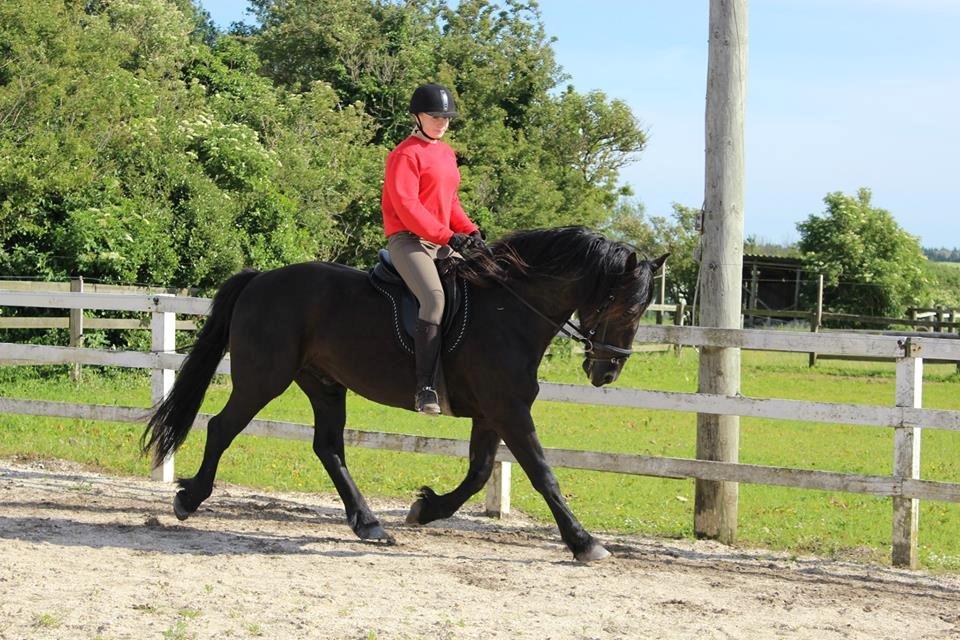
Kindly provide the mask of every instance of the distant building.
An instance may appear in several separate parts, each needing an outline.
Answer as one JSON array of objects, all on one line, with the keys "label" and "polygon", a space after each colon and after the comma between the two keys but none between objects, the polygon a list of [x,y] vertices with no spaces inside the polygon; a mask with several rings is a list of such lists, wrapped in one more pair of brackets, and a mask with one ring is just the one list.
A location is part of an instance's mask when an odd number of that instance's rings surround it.
[{"label": "distant building", "polygon": [[801,311],[800,302],[805,285],[803,261],[797,257],[758,255],[749,254],[743,256],[743,309],[756,309],[772,311]]}]

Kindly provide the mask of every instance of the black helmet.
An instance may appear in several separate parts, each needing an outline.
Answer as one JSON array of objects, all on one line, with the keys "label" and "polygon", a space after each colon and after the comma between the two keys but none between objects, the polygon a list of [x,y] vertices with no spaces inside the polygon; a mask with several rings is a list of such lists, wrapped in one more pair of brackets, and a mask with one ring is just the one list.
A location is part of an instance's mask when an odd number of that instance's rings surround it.
[{"label": "black helmet", "polygon": [[452,118],[458,115],[453,97],[449,90],[442,85],[430,83],[417,87],[411,98],[409,109],[409,113],[426,113],[431,116]]}]

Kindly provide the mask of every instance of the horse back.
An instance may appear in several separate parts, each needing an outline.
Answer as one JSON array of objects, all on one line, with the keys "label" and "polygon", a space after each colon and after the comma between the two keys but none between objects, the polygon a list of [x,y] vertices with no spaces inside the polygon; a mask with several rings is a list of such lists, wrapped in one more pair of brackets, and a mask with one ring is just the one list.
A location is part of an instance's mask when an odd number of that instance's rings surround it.
[{"label": "horse back", "polygon": [[285,333],[299,336],[305,331],[318,324],[329,325],[349,310],[360,309],[365,310],[377,303],[375,292],[367,285],[365,273],[353,268],[334,263],[320,262],[303,262],[263,272],[250,282],[236,303],[230,329],[245,327],[248,323],[260,328],[260,333]]},{"label": "horse back", "polygon": [[[334,263],[309,262],[291,265],[262,273],[252,280],[237,301],[230,326],[230,348],[232,361],[255,375],[262,375],[264,370],[274,371],[285,378],[292,371],[310,371],[325,379],[330,379],[381,402],[380,389],[366,389],[370,382],[386,374],[397,378],[409,366],[412,376],[412,361],[393,336],[391,303],[370,285],[365,272]],[[389,403],[395,400],[391,389]]]}]

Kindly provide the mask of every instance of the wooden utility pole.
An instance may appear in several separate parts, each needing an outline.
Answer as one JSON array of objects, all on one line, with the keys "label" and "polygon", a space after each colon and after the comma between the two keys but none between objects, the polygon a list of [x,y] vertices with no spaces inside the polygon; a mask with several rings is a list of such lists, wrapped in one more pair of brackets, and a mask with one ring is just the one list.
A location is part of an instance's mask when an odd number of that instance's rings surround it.
[{"label": "wooden utility pole", "polygon": [[[742,268],[743,260],[744,111],[746,87],[747,31],[747,0],[710,0],[708,66],[705,127],[706,139],[705,184],[701,265],[701,325],[705,327],[740,328]],[[738,500],[738,483],[698,480],[696,484],[694,532],[696,536],[731,543],[736,539]],[[698,413],[697,459],[738,462],[739,417]],[[701,349],[698,392],[734,396],[740,391],[740,349],[705,347]]]}]

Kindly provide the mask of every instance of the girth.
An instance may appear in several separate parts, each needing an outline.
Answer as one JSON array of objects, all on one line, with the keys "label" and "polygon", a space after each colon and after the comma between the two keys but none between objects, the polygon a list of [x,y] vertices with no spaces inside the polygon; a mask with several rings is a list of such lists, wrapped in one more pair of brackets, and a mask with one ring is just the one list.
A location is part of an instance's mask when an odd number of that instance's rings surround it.
[{"label": "girth", "polygon": [[[387,250],[381,249],[379,253],[379,261],[369,272],[369,281],[374,288],[390,300],[392,308],[394,332],[397,339],[403,349],[412,355],[414,351],[412,338],[420,304],[407,287],[394,265]],[[445,301],[441,325],[444,353],[451,353],[459,347],[464,337],[469,317],[469,286],[460,278],[452,274],[441,277]]]}]

